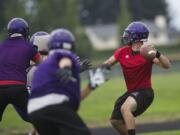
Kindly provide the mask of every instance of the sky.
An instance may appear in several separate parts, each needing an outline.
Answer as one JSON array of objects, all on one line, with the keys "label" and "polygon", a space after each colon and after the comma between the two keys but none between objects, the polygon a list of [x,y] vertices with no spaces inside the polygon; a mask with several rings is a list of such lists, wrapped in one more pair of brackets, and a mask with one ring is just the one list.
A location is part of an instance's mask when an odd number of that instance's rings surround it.
[{"label": "sky", "polygon": [[170,16],[171,20],[170,24],[178,30],[180,31],[180,0],[166,0],[168,4],[168,12]]}]

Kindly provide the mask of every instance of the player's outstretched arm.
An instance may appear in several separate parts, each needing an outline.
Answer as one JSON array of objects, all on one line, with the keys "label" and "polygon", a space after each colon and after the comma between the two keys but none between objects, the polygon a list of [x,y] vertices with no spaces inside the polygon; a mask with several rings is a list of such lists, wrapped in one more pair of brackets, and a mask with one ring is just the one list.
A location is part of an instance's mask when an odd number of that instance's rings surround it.
[{"label": "player's outstretched arm", "polygon": [[81,100],[86,99],[84,98],[88,97],[88,94],[89,96],[92,91],[94,89],[89,86],[91,85],[87,85],[84,90],[81,91]]},{"label": "player's outstretched arm", "polygon": [[110,73],[105,70],[111,70],[109,69],[103,69],[102,67],[98,67],[95,69],[90,69],[89,72],[89,83],[83,91],[81,91],[81,100],[85,98],[93,91],[99,86],[105,83],[108,79],[108,73]]},{"label": "player's outstretched arm", "polygon": [[89,96],[91,92],[95,90],[100,84],[105,83],[103,82],[104,78],[101,77],[104,77],[100,75],[100,77],[97,73],[96,71],[94,74],[93,70],[89,70],[89,82],[87,86],[81,91],[81,100],[82,100]]},{"label": "player's outstretched arm", "polygon": [[114,56],[112,56],[106,60],[103,64],[107,64],[111,66],[112,66],[117,63],[117,62]]},{"label": "player's outstretched arm", "polygon": [[169,59],[165,56],[164,55],[157,51],[156,56],[156,57],[153,61],[154,63],[166,69],[170,68],[171,67],[171,63]]},{"label": "player's outstretched arm", "polygon": [[81,91],[81,100],[86,99],[84,98],[88,97],[88,95],[100,85],[104,83],[106,81],[107,81],[103,72],[104,69],[110,70],[111,66],[115,64],[117,62],[115,58],[113,57],[115,56],[112,56],[104,62],[101,67],[97,68],[95,72],[94,72],[91,70],[89,70],[89,74],[90,78],[89,76],[90,81],[89,83],[84,90]]}]

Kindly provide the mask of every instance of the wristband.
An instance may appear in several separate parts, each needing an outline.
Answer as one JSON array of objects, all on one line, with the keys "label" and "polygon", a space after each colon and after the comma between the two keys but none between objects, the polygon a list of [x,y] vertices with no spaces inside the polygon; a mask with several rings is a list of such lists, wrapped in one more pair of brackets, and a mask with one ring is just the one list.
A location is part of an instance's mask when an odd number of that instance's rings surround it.
[{"label": "wristband", "polygon": [[161,54],[158,50],[156,53],[156,58],[160,58]]}]

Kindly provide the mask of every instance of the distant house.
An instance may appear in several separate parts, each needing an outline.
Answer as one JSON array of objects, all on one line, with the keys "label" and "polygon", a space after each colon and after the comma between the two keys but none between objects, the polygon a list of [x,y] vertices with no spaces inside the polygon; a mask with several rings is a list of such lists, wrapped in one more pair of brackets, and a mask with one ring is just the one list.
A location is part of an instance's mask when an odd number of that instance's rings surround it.
[{"label": "distant house", "polygon": [[166,45],[173,44],[177,43],[179,39],[180,33],[173,28],[169,27],[166,23],[166,18],[162,16],[157,16],[154,22],[150,21],[143,21],[148,27],[150,31],[149,39],[149,43],[153,45],[158,45],[156,46],[162,45]]},{"label": "distant house", "polygon": [[[118,24],[116,23],[112,24],[99,24],[85,27],[85,31],[90,40],[92,44],[94,49],[99,50],[115,49],[116,48],[119,46],[121,38],[122,37],[118,36]],[[180,33],[174,29],[167,26],[165,18],[162,16],[157,16],[157,17],[154,22],[150,21],[144,21],[146,20],[141,21],[144,22],[148,27],[150,31],[149,40],[148,39],[149,44],[155,45],[167,45],[177,43],[179,39],[180,35]]]},{"label": "distant house", "polygon": [[85,31],[92,44],[94,49],[99,50],[104,50],[113,49],[117,48],[119,43],[120,37],[118,37],[118,25],[116,24],[100,24],[102,25],[97,25],[87,26],[85,27]]}]

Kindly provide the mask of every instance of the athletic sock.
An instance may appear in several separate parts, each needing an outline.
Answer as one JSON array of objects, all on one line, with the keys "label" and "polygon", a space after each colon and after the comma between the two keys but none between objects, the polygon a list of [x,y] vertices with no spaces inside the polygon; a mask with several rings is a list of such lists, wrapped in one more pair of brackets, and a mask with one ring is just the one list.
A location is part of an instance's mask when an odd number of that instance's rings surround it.
[{"label": "athletic sock", "polygon": [[135,129],[131,129],[129,130],[128,131],[128,135],[135,135]]}]

